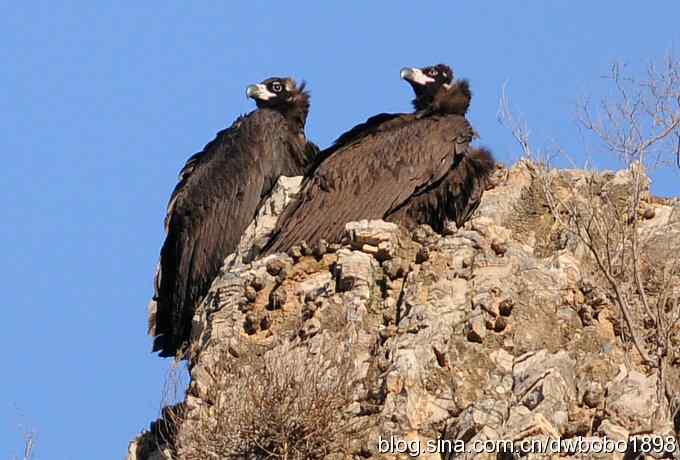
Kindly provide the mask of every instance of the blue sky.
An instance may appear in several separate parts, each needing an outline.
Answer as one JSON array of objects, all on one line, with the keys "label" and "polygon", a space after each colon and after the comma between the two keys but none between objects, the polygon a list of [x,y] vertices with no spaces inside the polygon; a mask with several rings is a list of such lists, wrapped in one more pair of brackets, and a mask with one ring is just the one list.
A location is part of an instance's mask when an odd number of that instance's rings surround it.
[{"label": "blue sky", "polygon": [[[624,59],[636,70],[679,45],[680,2],[668,1],[642,7],[636,2],[605,1],[447,2],[184,2],[73,2],[3,2],[0,6],[0,108],[3,208],[0,235],[3,324],[0,347],[5,352],[0,389],[0,459],[20,451],[22,427],[37,432],[37,459],[119,459],[124,455],[128,441],[157,415],[169,361],[153,356],[146,335],[146,304],[151,293],[154,267],[163,238],[162,223],[166,202],[183,162],[241,114],[254,108],[244,95],[245,86],[273,75],[288,75],[307,80],[313,96],[307,135],[323,147],[354,124],[382,111],[410,111],[411,89],[398,78],[400,67],[448,62],[459,76],[469,78],[475,95],[469,117],[487,146],[505,163],[512,163],[519,154],[507,130],[495,120],[502,84],[507,81],[509,96],[528,122],[538,145],[559,142],[582,162],[582,146],[572,116],[577,97],[603,91],[600,78],[614,59]],[[678,172],[668,172],[659,176],[653,190],[663,195],[678,195]],[[595,152],[596,165],[614,165]]]}]

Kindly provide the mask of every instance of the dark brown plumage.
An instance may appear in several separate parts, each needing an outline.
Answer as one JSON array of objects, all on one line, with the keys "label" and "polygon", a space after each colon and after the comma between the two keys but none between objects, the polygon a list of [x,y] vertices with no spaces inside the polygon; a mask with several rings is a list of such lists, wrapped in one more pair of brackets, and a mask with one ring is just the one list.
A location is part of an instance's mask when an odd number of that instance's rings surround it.
[{"label": "dark brown plumage", "polygon": [[439,229],[447,219],[461,223],[470,215],[481,197],[485,180],[493,167],[494,160],[487,150],[471,150],[469,144],[476,135],[464,115],[469,106],[470,94],[467,82],[452,83],[452,71],[446,66],[440,65],[421,69],[404,69],[401,74],[413,87],[416,95],[413,114],[380,114],[353,128],[338,139],[334,145],[320,154],[316,169],[306,178],[299,197],[282,215],[266,253],[284,251],[302,240],[312,244],[319,240],[338,241],[347,222],[363,219],[385,219],[408,225],[427,223]]},{"label": "dark brown plumage", "polygon": [[449,221],[454,221],[458,227],[468,220],[477,208],[487,184],[487,175],[496,167],[493,157],[487,149],[472,149],[468,154],[455,160],[453,166],[443,178],[426,189],[413,195],[408,201],[387,216],[386,220],[398,223],[409,229],[414,229],[418,224],[426,223],[432,227],[435,231],[441,233]]},{"label": "dark brown plumage", "polygon": [[293,176],[302,174],[316,148],[305,140],[304,128],[309,106],[309,98],[302,84],[298,89],[293,80],[286,78],[272,78],[248,87],[247,95],[255,99],[259,109],[237,119],[231,127],[224,130],[200,152],[190,158],[180,173],[180,179],[171,196],[165,221],[167,236],[162,248],[156,280],[156,291],[149,309],[149,334],[155,337],[152,351],[159,351],[160,356],[175,356],[189,337],[192,317],[197,304],[207,292],[211,282],[219,272],[225,257],[235,249],[244,231],[255,215],[263,199],[269,192],[280,175]]}]

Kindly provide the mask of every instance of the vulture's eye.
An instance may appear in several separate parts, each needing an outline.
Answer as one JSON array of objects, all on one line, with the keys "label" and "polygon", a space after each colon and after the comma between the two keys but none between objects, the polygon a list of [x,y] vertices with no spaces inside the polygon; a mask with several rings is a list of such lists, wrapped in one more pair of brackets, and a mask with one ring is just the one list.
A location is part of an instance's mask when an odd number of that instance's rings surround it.
[{"label": "vulture's eye", "polygon": [[273,83],[272,84],[272,90],[277,93],[282,91],[283,87],[280,82],[275,82]]},{"label": "vulture's eye", "polygon": [[432,77],[434,77],[438,75],[438,71],[435,69],[429,69],[427,72],[428,75]]}]

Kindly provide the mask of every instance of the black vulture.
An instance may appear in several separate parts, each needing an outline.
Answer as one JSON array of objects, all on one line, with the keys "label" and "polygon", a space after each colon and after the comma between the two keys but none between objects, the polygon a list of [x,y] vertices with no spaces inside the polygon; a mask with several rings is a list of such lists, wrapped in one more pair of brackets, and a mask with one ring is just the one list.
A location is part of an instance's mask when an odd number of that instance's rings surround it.
[{"label": "black vulture", "polygon": [[305,179],[298,199],[283,212],[266,253],[285,251],[302,240],[312,245],[322,238],[332,243],[339,240],[347,222],[365,219],[382,219],[399,223],[411,228],[419,224],[429,224],[439,232],[448,221],[455,221],[459,226],[469,217],[478,204],[490,173],[495,165],[492,155],[486,149],[472,149],[469,144],[476,135],[465,116],[470,103],[471,94],[467,80],[454,81],[452,71],[448,66],[442,64],[421,69],[413,68],[402,69],[401,77],[410,83],[415,93],[413,114],[380,114],[353,128],[338,138],[334,145],[320,153],[315,162],[315,168]]},{"label": "black vulture", "polygon": [[190,157],[179,175],[179,181],[170,198],[165,219],[166,238],[161,250],[155,285],[155,293],[149,307],[149,334],[154,337],[153,351],[158,351],[161,357],[176,356],[190,336],[192,318],[197,304],[206,294],[212,281],[218,274],[226,256],[235,250],[243,233],[254,217],[259,207],[280,176],[298,176],[303,174],[318,149],[306,140],[304,130],[309,108],[309,95],[302,84],[298,87],[291,78],[269,78],[260,84],[247,86],[246,95],[256,101],[257,109],[237,119],[232,126],[222,131],[200,152]]}]

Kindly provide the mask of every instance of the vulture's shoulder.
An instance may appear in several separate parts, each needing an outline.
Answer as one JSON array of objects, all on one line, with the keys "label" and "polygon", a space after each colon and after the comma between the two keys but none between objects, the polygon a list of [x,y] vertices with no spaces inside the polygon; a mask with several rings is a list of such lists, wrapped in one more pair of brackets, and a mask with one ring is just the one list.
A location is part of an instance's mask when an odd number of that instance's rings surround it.
[{"label": "vulture's shoulder", "polygon": [[213,160],[221,153],[225,153],[237,140],[243,130],[251,127],[251,125],[257,124],[258,112],[256,111],[249,114],[240,116],[231,126],[218,132],[213,140],[206,144],[204,148],[190,157],[180,171],[178,177],[178,182],[173,195],[186,184],[195,172],[199,171],[201,167]]},{"label": "vulture's shoulder", "polygon": [[[351,200],[353,194],[366,200],[402,202],[409,194],[429,183],[440,179],[450,167],[455,158],[466,153],[475,133],[465,116],[454,115],[420,117],[415,116],[401,117],[384,122],[380,131],[370,135],[364,135],[341,148],[321,164],[310,179],[316,185],[309,185],[325,191],[334,191],[342,195],[349,189],[350,194],[341,200]],[[394,203],[384,205],[385,210],[393,209]]]},{"label": "vulture's shoulder", "polygon": [[331,146],[323,150],[317,150],[315,157],[311,165],[308,169],[309,174],[313,172],[328,158],[331,157],[334,153],[371,135],[393,128],[402,124],[409,120],[411,116],[404,114],[398,114],[382,113],[371,117],[342,134],[335,140]]},{"label": "vulture's shoulder", "polygon": [[463,152],[459,150],[472,141],[476,134],[468,120],[462,115],[438,115],[419,118],[417,114],[396,116],[386,119],[376,128],[365,128],[362,133],[355,136],[333,151],[334,155],[319,167],[320,171],[335,168],[334,164],[346,162],[353,158],[361,162],[372,162],[380,157],[387,155],[392,156],[394,164],[400,161],[413,164],[422,161],[425,166],[433,161],[433,150],[454,154]]},{"label": "vulture's shoulder", "polygon": [[440,115],[423,119],[427,122],[422,128],[429,129],[446,134],[453,134],[456,139],[465,139],[469,141],[478,136],[477,135],[472,126],[466,117],[462,115]]},{"label": "vulture's shoulder", "polygon": [[[369,119],[366,123],[359,125],[341,136],[333,147],[334,150],[343,150],[356,144],[371,144],[383,140],[401,141],[405,144],[417,144],[419,139],[423,140],[428,138],[446,141],[470,141],[475,135],[473,128],[464,115],[437,115],[421,117],[417,114],[382,114],[372,118],[379,119],[371,123]],[[349,135],[356,130],[355,134]]]},{"label": "vulture's shoulder", "polygon": [[[208,200],[215,194],[199,192],[203,189],[216,185],[230,183],[242,176],[234,173],[235,169],[246,165],[246,158],[241,158],[250,137],[255,133],[248,134],[253,130],[258,131],[259,126],[267,120],[275,120],[268,114],[263,114],[259,111],[254,111],[249,114],[240,116],[231,126],[218,132],[214,139],[207,144],[202,150],[192,155],[179,172],[178,181],[170,197],[167,207],[165,222],[166,232],[172,220],[172,216],[185,207],[196,208],[196,200]],[[190,195],[191,202],[185,202]]]},{"label": "vulture's shoulder", "polygon": [[339,136],[333,144],[330,149],[337,150],[365,136],[379,131],[389,126],[389,122],[405,116],[404,114],[396,114],[383,113],[370,117],[366,121],[355,126],[346,132]]},{"label": "vulture's shoulder", "polygon": [[452,114],[448,114],[444,115],[432,115],[427,117],[419,118],[418,120],[428,127],[436,127],[440,129],[445,129],[459,131],[459,130],[463,131],[468,130],[472,131],[472,127],[470,123],[464,115]]}]

